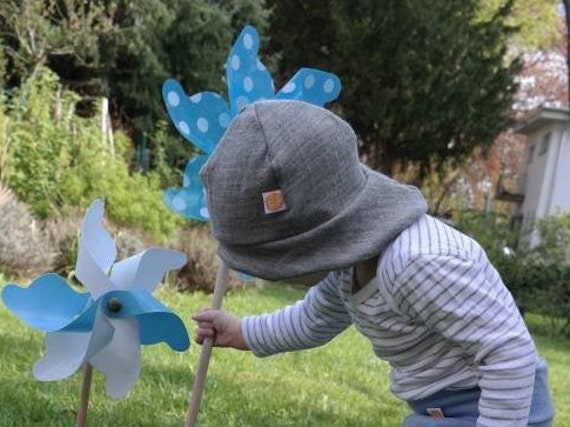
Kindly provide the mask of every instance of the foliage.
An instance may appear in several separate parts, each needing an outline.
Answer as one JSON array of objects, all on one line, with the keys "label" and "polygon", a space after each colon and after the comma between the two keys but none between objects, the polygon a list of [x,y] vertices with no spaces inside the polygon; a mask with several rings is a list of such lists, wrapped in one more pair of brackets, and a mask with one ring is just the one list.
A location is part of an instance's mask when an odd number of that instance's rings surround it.
[{"label": "foliage", "polygon": [[111,23],[107,9],[101,0],[3,0],[0,4],[0,25],[3,29],[2,36],[6,43],[13,67],[22,80],[34,75],[42,67],[52,60],[64,57],[69,68],[75,65],[89,66],[98,60],[97,42],[100,36],[111,30]]},{"label": "foliage", "polygon": [[565,213],[548,217],[539,222],[540,240],[540,246],[536,248],[536,252],[540,253],[543,258],[559,264],[565,263],[570,264],[570,213]]},{"label": "foliage", "polygon": [[508,216],[502,214],[492,213],[485,214],[477,212],[466,211],[457,213],[454,219],[456,228],[475,239],[484,249],[491,260],[495,259],[500,255],[505,255],[505,247],[514,248],[516,244],[517,235],[517,231],[512,228]]},{"label": "foliage", "polygon": [[568,257],[570,253],[570,214],[547,218],[540,223],[541,235],[541,245],[531,250],[518,249],[517,253],[503,251],[504,246],[513,247],[515,234],[504,217],[499,217],[476,215],[462,215],[457,225],[461,230],[474,237],[485,249],[489,257],[501,275],[503,280],[525,312],[532,312],[546,316],[551,323],[551,332],[570,336],[570,265]]},{"label": "foliage", "polygon": [[339,108],[358,133],[369,163],[391,175],[395,162],[417,162],[421,165],[420,172],[428,172],[430,164],[448,159],[462,160],[477,147],[489,147],[498,133],[509,123],[509,111],[516,87],[512,79],[520,67],[518,59],[506,64],[507,40],[514,30],[506,21],[510,14],[511,1],[507,3],[488,20],[476,21],[478,1],[450,0],[416,2],[361,0],[296,1],[272,0],[267,3],[273,8],[269,51],[279,53],[282,57],[279,68],[282,75],[307,64],[332,71],[339,75],[343,83]]},{"label": "foliage", "polygon": [[161,188],[178,187],[182,184],[182,172],[185,168],[188,160],[196,155],[196,150],[193,145],[189,144],[178,135],[173,135],[170,131],[170,126],[165,120],[159,120],[156,125],[154,132],[148,136],[150,146],[152,146],[151,156],[149,160],[151,170],[160,176]]},{"label": "foliage", "polygon": [[[520,31],[513,35],[512,43],[519,47],[527,49],[547,49],[551,47],[559,40],[561,36],[558,28],[560,19],[558,10],[559,0],[544,0],[540,1],[532,0],[517,0],[514,2],[513,13],[509,20],[514,25],[520,28]],[[505,0],[481,0],[478,15],[479,19],[486,20],[490,18],[505,2]]]},{"label": "foliage", "polygon": [[[206,389],[202,399],[199,423],[205,427],[223,426],[234,427],[306,427],[311,426],[356,427],[399,426],[410,409],[389,392],[389,366],[375,357],[368,343],[352,327],[328,345],[308,351],[290,353],[268,358],[257,358],[248,353],[225,349],[215,349],[212,354]],[[73,423],[81,381],[80,374],[60,382],[36,382],[30,374],[33,363],[40,356],[43,346],[43,336],[25,326],[0,305],[0,362],[3,378],[0,394],[0,426],[69,425]],[[143,368],[139,379],[125,400],[111,401],[105,395],[101,375],[94,374],[88,420],[98,426],[152,426],[177,427],[183,424],[188,398],[201,348],[194,344],[187,353],[175,353],[165,345],[143,347]],[[556,423],[561,426],[570,425],[570,401],[566,398],[570,392],[570,341],[536,336],[538,349],[550,364],[550,381],[557,410]],[[303,296],[304,290],[276,284],[270,284],[243,291],[230,292],[224,300],[224,307],[240,316],[268,311],[293,302]],[[184,294],[162,287],[157,297],[184,319],[191,333],[195,329],[188,317],[211,303],[211,296],[200,293]],[[541,321],[532,315],[532,327]]]},{"label": "foliage", "polygon": [[[176,278],[176,287],[181,291],[203,291],[209,293],[213,292],[217,273],[219,269],[219,259],[217,256],[217,242],[211,234],[209,227],[198,225],[193,227],[185,228],[180,229],[175,241],[174,246],[179,250],[187,254],[188,262],[183,268],[178,271]],[[240,279],[234,271],[230,271],[230,273],[227,285],[229,289],[244,287],[252,284],[254,280],[245,281]]]},{"label": "foliage", "polygon": [[108,218],[121,225],[135,225],[165,240],[182,221],[167,210],[162,201],[162,188],[158,174],[131,173],[129,167],[130,151],[124,148],[125,138],[117,138],[115,148],[103,137],[97,120],[81,118],[74,114],[76,95],[61,89],[57,77],[44,67],[16,91],[11,103],[3,106],[7,132],[3,136],[0,147],[7,147],[5,158],[5,178],[10,188],[42,218],[69,214],[78,209],[86,209],[92,200],[99,197],[106,200]]}]

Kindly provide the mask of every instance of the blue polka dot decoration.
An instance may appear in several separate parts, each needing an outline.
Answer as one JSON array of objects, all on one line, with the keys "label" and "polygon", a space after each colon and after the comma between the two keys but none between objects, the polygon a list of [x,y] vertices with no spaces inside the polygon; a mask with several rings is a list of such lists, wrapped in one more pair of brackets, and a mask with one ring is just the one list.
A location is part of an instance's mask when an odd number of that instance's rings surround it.
[{"label": "blue polka dot decoration", "polygon": [[288,99],[301,100],[316,105],[321,106],[336,99],[340,93],[341,87],[340,79],[336,75],[315,69],[307,68],[302,68],[285,84],[277,94],[275,98],[280,99]]},{"label": "blue polka dot decoration", "polygon": [[259,37],[257,32],[252,26],[246,26],[243,30],[230,51],[225,65],[227,78],[230,103],[230,110],[234,116],[245,106],[255,101],[275,98],[275,91],[272,77],[267,69],[258,57],[259,44]]},{"label": "blue polka dot decoration", "polygon": [[209,221],[209,216],[206,204],[206,193],[201,179],[199,175],[199,171],[207,160],[209,156],[205,155],[198,155],[189,161],[185,169],[182,188],[169,188],[163,194],[163,200],[170,210],[182,216],[200,221]]},{"label": "blue polka dot decoration", "polygon": [[214,149],[233,118],[244,106],[257,101],[269,99],[291,99],[304,101],[314,105],[321,106],[336,99],[340,93],[341,85],[339,78],[333,74],[310,68],[302,68],[275,94],[274,83],[268,70],[258,57],[260,42],[257,31],[252,26],[245,26],[229,52],[225,65],[228,88],[229,102],[225,101],[220,95],[212,92],[203,92],[188,96],[177,80],[169,79],[163,84],[162,95],[168,114],[174,125],[183,138],[205,153],[189,161],[184,174],[183,188],[169,188],[164,193],[164,201],[171,210],[185,217],[201,221],[209,221],[205,192],[199,173],[200,169]]},{"label": "blue polka dot decoration", "polygon": [[207,153],[211,153],[228,125],[231,118],[227,103],[219,94],[211,92],[198,93],[188,97],[178,82],[169,78],[163,85],[162,92],[164,101],[169,115],[174,125],[178,131],[186,140]]}]

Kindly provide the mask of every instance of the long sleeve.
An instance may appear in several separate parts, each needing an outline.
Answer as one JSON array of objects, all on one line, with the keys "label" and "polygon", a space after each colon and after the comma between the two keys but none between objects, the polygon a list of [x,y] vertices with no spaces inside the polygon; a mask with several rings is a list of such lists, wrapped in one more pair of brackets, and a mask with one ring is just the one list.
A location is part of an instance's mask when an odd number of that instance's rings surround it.
[{"label": "long sleeve", "polygon": [[327,278],[310,289],[304,298],[293,305],[288,306],[271,313],[255,316],[244,317],[241,323],[242,331],[247,345],[256,355],[261,357],[283,352],[317,347],[328,342],[348,327],[351,323],[351,319],[339,297],[333,278],[334,274],[330,274]]},{"label": "long sleeve", "polygon": [[462,347],[478,373],[478,384],[482,391],[479,403],[478,427],[526,427],[531,401],[537,357],[534,344],[511,296],[495,270],[484,257],[476,261],[463,259],[456,256],[441,256],[420,255],[410,260],[394,279],[392,291],[397,310],[409,316],[413,322],[425,324],[429,329]]}]

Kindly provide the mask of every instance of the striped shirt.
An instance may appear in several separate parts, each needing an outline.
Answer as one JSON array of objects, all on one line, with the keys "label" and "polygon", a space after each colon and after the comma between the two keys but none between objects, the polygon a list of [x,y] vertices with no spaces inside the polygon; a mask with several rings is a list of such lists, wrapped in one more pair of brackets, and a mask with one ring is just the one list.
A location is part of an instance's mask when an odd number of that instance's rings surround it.
[{"label": "striped shirt", "polygon": [[310,348],[325,344],[353,324],[371,342],[374,353],[391,364],[391,390],[396,396],[407,401],[421,399],[444,389],[465,389],[477,386],[481,388],[478,426],[526,426],[531,401],[535,369],[538,358],[534,344],[512,297],[482,249],[475,241],[435,218],[426,215],[402,232],[380,256],[376,277],[356,293],[352,293],[353,268],[331,272],[326,279],[310,289],[301,301],[272,313],[242,318],[242,329],[246,343],[257,356],[267,356],[281,352]]}]

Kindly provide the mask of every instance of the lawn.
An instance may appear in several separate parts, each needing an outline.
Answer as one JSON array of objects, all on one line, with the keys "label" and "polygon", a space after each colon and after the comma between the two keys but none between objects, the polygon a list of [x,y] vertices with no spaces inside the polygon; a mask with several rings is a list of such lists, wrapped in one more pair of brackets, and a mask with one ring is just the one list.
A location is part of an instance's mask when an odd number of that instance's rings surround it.
[{"label": "lawn", "polygon": [[[308,351],[285,354],[265,359],[258,359],[248,353],[225,349],[214,349],[200,415],[200,426],[310,426],[367,427],[398,426],[407,412],[406,405],[389,395],[388,365],[374,357],[367,342],[352,329],[325,347]],[[31,367],[43,350],[43,335],[24,326],[0,304],[0,426],[73,426],[81,379],[79,374],[60,382],[42,383],[32,379]],[[143,349],[143,369],[138,381],[125,399],[116,401],[105,396],[101,374],[95,373],[88,420],[91,426],[182,426],[200,350],[199,346],[193,344],[187,353],[177,353],[161,344]],[[542,355],[549,361],[551,368],[551,382],[557,408],[556,427],[570,427],[570,342],[537,334],[536,340]],[[273,285],[235,291],[226,296],[224,306],[238,315],[267,311],[302,297],[303,289]],[[191,332],[194,328],[188,317],[202,306],[209,305],[211,297],[203,294],[181,294],[163,286],[156,295],[185,320]],[[530,315],[529,323],[541,327],[541,319]]]}]

